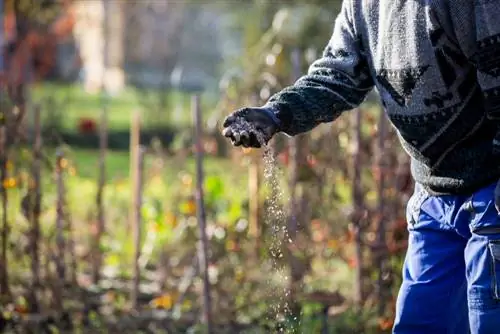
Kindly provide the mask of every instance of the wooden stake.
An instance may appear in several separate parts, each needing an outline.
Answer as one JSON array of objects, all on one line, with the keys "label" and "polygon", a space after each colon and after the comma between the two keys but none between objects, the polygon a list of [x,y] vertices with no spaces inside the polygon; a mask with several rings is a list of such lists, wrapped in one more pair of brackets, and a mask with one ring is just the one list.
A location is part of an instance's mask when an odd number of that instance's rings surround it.
[{"label": "wooden stake", "polygon": [[108,24],[109,14],[109,0],[103,2],[104,17],[103,28],[103,67],[101,87],[101,113],[99,137],[99,168],[98,187],[96,197],[97,220],[97,224],[95,232],[92,267],[93,265],[92,279],[93,283],[97,285],[100,279],[100,275],[103,259],[102,249],[100,244],[105,231],[105,224],[104,195],[106,180],[106,158],[108,142],[107,115],[107,101],[108,97],[106,83],[106,73],[108,68],[109,52],[109,29]]},{"label": "wooden stake", "polygon": [[361,185],[361,142],[362,138],[361,129],[361,113],[359,109],[352,110],[352,125],[351,129],[352,133],[353,157],[353,175],[352,179],[353,185],[352,197],[353,209],[353,213],[351,219],[352,223],[351,227],[354,238],[355,255],[354,256],[355,265],[354,292],[354,302],[357,309],[361,309],[363,298],[362,269],[362,255],[361,232],[361,221],[363,206],[363,197]]},{"label": "wooden stake", "polygon": [[375,221],[376,235],[376,248],[374,251],[376,265],[378,276],[376,288],[379,316],[383,316],[385,311],[385,305],[384,286],[383,275],[385,271],[386,244],[385,213],[385,198],[384,194],[387,162],[384,161],[385,153],[386,127],[385,113],[382,109],[379,116],[378,127],[377,145],[375,149],[375,157],[374,162],[376,165],[376,173],[375,177],[377,185],[377,197],[378,201],[377,206],[377,220]]},{"label": "wooden stake", "polygon": [[65,278],[65,265],[64,261],[65,257],[65,249],[64,226],[64,182],[63,171],[64,167],[63,165],[64,157],[64,153],[60,148],[56,153],[56,177],[57,193],[56,216],[56,236],[57,252],[56,257],[57,259],[56,264],[56,268],[59,279],[64,280]]},{"label": "wooden stake", "polygon": [[59,148],[56,153],[56,178],[57,192],[56,215],[56,247],[55,262],[57,278],[56,276],[57,287],[56,285],[54,295],[56,307],[58,311],[62,311],[63,307],[62,296],[61,292],[64,287],[66,275],[65,260],[65,255],[64,220],[64,180],[63,175],[64,163],[63,165],[64,157],[64,152]]},{"label": "wooden stake", "polygon": [[[140,146],[141,118],[140,111],[135,111],[132,115],[130,129],[130,160],[129,173],[132,190],[137,186],[134,182],[134,172],[136,168],[136,163],[138,158],[138,154]],[[129,217],[129,221],[128,230],[129,232],[133,230],[133,224],[135,217],[135,195],[136,194],[132,193],[132,200],[131,198],[133,204],[130,208]]]},{"label": "wooden stake", "polygon": [[9,229],[10,229],[8,221],[8,195],[6,187],[7,171],[7,165],[8,157],[6,143],[7,134],[6,117],[6,110],[0,110],[0,129],[0,177],[1,183],[0,187],[1,191],[2,215],[2,242],[1,249],[0,272],[0,296],[7,296],[10,294],[9,281],[9,276],[7,252],[8,247]]},{"label": "wooden stake", "polygon": [[249,233],[251,237],[255,238],[256,250],[258,250],[260,243],[260,237],[259,214],[260,210],[259,205],[259,198],[260,176],[260,168],[259,159],[252,155],[251,157],[251,161],[249,165],[249,178],[248,182],[249,196]]},{"label": "wooden stake", "polygon": [[100,273],[102,265],[102,260],[103,256],[100,243],[105,232],[105,224],[104,196],[106,181],[106,158],[108,146],[107,107],[107,99],[106,92],[103,92],[102,101],[102,106],[99,137],[100,148],[99,153],[99,171],[98,186],[96,198],[97,216],[97,227],[94,241],[95,243],[94,247],[93,276],[93,283],[98,284],[100,277]]},{"label": "wooden stake", "polygon": [[[249,235],[255,239],[255,251],[256,259],[258,259],[261,240],[261,227],[259,223],[260,211],[260,163],[262,158],[251,152],[250,157],[250,161],[248,169],[248,179],[249,201]],[[257,96],[253,94],[251,101],[252,105],[257,105],[259,102]]]},{"label": "wooden stake", "polygon": [[[5,187],[6,171],[6,163],[8,158],[7,153],[6,141],[7,137],[6,131],[7,127],[6,120],[7,111],[3,107],[0,111],[0,153],[1,173],[0,178],[2,183],[0,186],[2,197],[2,239],[0,265],[0,296],[5,296],[10,294],[9,283],[9,275],[7,253],[9,233],[9,228],[7,212],[7,205],[8,201],[7,192]],[[4,1],[0,0],[0,45],[4,45],[4,27],[3,23],[4,13]],[[0,80],[4,81],[4,66],[3,51],[0,55]],[[1,95],[7,94],[4,83],[0,82]]]},{"label": "wooden stake", "polygon": [[203,280],[203,313],[202,322],[206,325],[207,331],[209,334],[213,333],[212,329],[211,306],[210,286],[208,274],[208,239],[206,233],[206,216],[204,204],[203,184],[204,180],[203,168],[202,121],[200,102],[200,96],[195,94],[192,98],[192,110],[194,121],[195,152],[196,156],[196,205],[200,236],[199,237],[198,250],[200,269]]},{"label": "wooden stake", "polygon": [[[0,45],[4,46],[5,41],[4,22],[4,15],[5,11],[4,6],[4,0],[0,0]],[[4,76],[3,75],[3,73],[5,69],[4,62],[5,64],[4,57],[4,52],[0,53],[0,75]]]},{"label": "wooden stake", "polygon": [[[64,219],[66,223],[65,226],[67,238],[67,252],[69,256],[69,265],[70,271],[69,276],[70,282],[74,285],[78,284],[77,281],[77,271],[78,267],[77,262],[75,250],[75,233],[73,229],[73,224],[71,216],[68,210],[64,210],[64,215],[65,213]],[[64,193],[64,200],[63,198],[64,208],[67,208],[66,193]]]},{"label": "wooden stake", "polygon": [[133,229],[134,256],[133,265],[133,285],[131,295],[132,309],[137,311],[138,307],[139,288],[141,276],[139,259],[141,254],[141,237],[142,231],[141,227],[142,223],[141,215],[143,186],[144,166],[144,161],[145,149],[139,146],[136,150],[133,174],[133,189],[134,199],[132,205],[134,208],[134,212],[132,225]]},{"label": "wooden stake", "polygon": [[[290,162],[289,180],[290,196],[287,225],[287,229],[288,235],[285,237],[295,242],[299,231],[299,223],[303,221],[302,202],[306,197],[301,186],[299,176],[305,161],[304,150],[306,135],[295,136],[290,139],[290,148],[289,152]],[[290,273],[289,289],[287,298],[292,317],[297,318],[300,316],[300,306],[296,299],[297,291],[305,273],[305,267],[302,261],[290,251],[289,246],[286,250],[289,265]],[[291,57],[293,72],[293,81],[299,80],[301,73],[302,62],[300,49],[296,48],[292,50]],[[283,244],[288,245],[288,240]]]},{"label": "wooden stake", "polygon": [[40,258],[39,254],[40,226],[39,219],[41,208],[41,177],[42,155],[41,111],[40,108],[37,104],[33,109],[34,113],[34,137],[33,154],[32,177],[31,192],[28,194],[29,198],[29,212],[31,216],[31,225],[32,225],[29,242],[31,250],[30,254],[31,258],[32,288],[30,292],[30,307],[32,312],[38,312],[38,302],[36,293],[40,286]]}]

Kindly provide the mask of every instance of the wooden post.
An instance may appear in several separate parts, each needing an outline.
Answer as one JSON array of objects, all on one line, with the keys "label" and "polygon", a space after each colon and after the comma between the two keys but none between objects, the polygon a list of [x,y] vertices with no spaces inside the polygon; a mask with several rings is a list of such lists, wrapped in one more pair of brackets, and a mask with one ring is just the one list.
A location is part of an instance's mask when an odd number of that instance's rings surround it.
[{"label": "wooden post", "polygon": [[[64,210],[64,217],[66,224],[65,226],[67,238],[67,252],[69,256],[69,266],[70,270],[69,277],[70,281],[73,285],[77,285],[77,272],[78,268],[76,256],[75,251],[75,232],[73,229],[73,225],[71,216],[68,210]],[[67,207],[66,197],[66,193],[64,193],[64,207]]]},{"label": "wooden post", "polygon": [[[5,43],[4,20],[4,0],[0,0],[0,49],[4,51]],[[4,79],[1,77],[5,74],[3,72],[4,70],[4,65],[5,61],[4,60],[4,56],[3,52],[1,53],[0,54],[0,79]]]},{"label": "wooden post", "polygon": [[259,199],[260,175],[260,168],[259,159],[252,154],[248,172],[249,172],[248,186],[249,192],[249,233],[251,237],[255,238],[255,244],[257,252],[260,245],[260,237],[259,214],[260,210]]},{"label": "wooden post", "polygon": [[58,284],[56,294],[56,304],[59,310],[62,311],[62,297],[61,293],[65,283],[66,277],[65,258],[66,252],[65,252],[64,223],[65,219],[64,210],[64,179],[63,174],[64,166],[63,162],[64,154],[62,150],[58,149],[56,153],[56,170],[55,168],[56,176],[57,193],[56,214],[56,252],[55,261],[57,277],[56,280]]},{"label": "wooden post", "polygon": [[[290,139],[289,155],[290,159],[289,185],[290,191],[290,196],[288,218],[288,238],[294,242],[296,241],[299,230],[299,223],[303,218],[303,213],[301,210],[302,202],[305,198],[304,192],[300,184],[299,175],[305,159],[303,150],[304,150],[306,137],[304,135],[300,136],[295,136]],[[288,298],[288,302],[292,317],[297,319],[300,315],[300,306],[296,300],[296,295],[297,291],[305,273],[303,264],[300,259],[295,256],[288,247],[287,251],[290,270],[290,277]],[[292,70],[293,76],[293,81],[299,80],[301,74],[301,67],[302,65],[300,48],[293,48],[291,55]]]},{"label": "wooden post", "polygon": [[138,307],[139,287],[141,278],[139,261],[141,253],[141,227],[142,223],[141,214],[142,203],[144,158],[145,149],[139,145],[134,148],[134,168],[132,172],[133,194],[133,201],[132,206],[134,212],[132,218],[134,252],[133,267],[133,284],[131,294],[132,309],[137,311]]},{"label": "wooden post", "polygon": [[[7,190],[5,186],[6,174],[6,163],[8,158],[6,140],[7,142],[7,110],[0,106],[0,151],[1,174],[0,176],[2,184],[0,186],[2,198],[2,240],[0,266],[0,296],[5,296],[10,294],[9,281],[9,276],[7,252],[9,233],[9,228],[7,210],[8,199]],[[4,49],[4,27],[3,23],[4,13],[4,1],[0,0],[0,48]],[[3,51],[0,55],[0,81],[5,81]],[[7,94],[6,85],[2,82],[0,82],[1,95]]]},{"label": "wooden post", "polygon": [[362,268],[362,256],[361,233],[361,224],[363,205],[363,197],[361,185],[361,142],[362,138],[361,129],[361,113],[359,109],[352,110],[352,125],[351,129],[352,133],[353,157],[353,175],[352,179],[353,185],[352,195],[353,211],[351,219],[352,223],[351,227],[354,241],[355,252],[354,257],[355,266],[354,293],[354,301],[355,305],[358,310],[361,308],[363,299]]},{"label": "wooden post", "polygon": [[41,208],[41,177],[42,155],[41,111],[39,106],[37,105],[33,107],[34,115],[34,139],[33,152],[32,179],[31,190],[29,194],[29,211],[31,218],[31,230],[29,242],[30,247],[32,282],[32,288],[30,291],[30,307],[32,312],[38,312],[38,302],[36,293],[40,286],[40,258],[39,254],[40,226],[39,219]]},{"label": "wooden post", "polygon": [[9,281],[8,259],[7,254],[9,233],[8,214],[8,195],[6,186],[7,172],[7,165],[8,157],[6,143],[7,135],[6,114],[6,110],[2,109],[0,113],[0,175],[1,183],[0,187],[1,191],[2,215],[2,242],[1,249],[0,272],[0,296],[6,296],[10,294]]},{"label": "wooden post", "polygon": [[103,255],[100,243],[105,232],[105,224],[104,195],[106,180],[106,157],[108,144],[107,113],[107,107],[108,97],[106,83],[106,74],[109,64],[109,23],[108,21],[110,1],[106,0],[103,3],[105,17],[103,23],[103,67],[101,87],[101,111],[99,135],[99,167],[98,186],[96,198],[97,220],[96,233],[94,241],[93,271],[93,275],[92,279],[94,284],[98,284],[103,260]]},{"label": "wooden post", "polygon": [[[253,152],[250,152],[250,161],[248,169],[248,179],[249,201],[249,235],[255,239],[255,253],[258,259],[261,239],[261,227],[259,223],[260,211],[260,163],[262,158]],[[258,105],[258,100],[254,94],[251,101],[252,105]]]},{"label": "wooden post", "polygon": [[192,110],[194,121],[195,155],[196,153],[196,205],[200,236],[199,237],[198,250],[200,269],[203,280],[203,315],[202,320],[206,327],[209,334],[213,333],[212,329],[211,306],[210,286],[208,274],[208,239],[206,233],[206,217],[203,194],[203,186],[204,178],[203,169],[202,120],[200,102],[200,96],[195,94],[192,98]]},{"label": "wooden post", "polygon": [[64,167],[63,164],[64,154],[62,150],[58,149],[56,153],[56,177],[57,193],[56,216],[56,233],[57,255],[57,259],[56,266],[58,275],[60,279],[65,280],[65,268],[64,264],[65,252],[64,224],[64,182],[63,171]]},{"label": "wooden post", "polygon": [[106,92],[103,92],[102,101],[101,119],[100,123],[99,140],[100,145],[99,154],[99,172],[97,193],[96,197],[97,217],[97,226],[95,238],[93,269],[93,283],[98,284],[100,277],[100,273],[102,265],[102,260],[103,256],[100,243],[105,232],[105,219],[104,196],[106,181],[106,159],[108,144],[107,113],[107,97]]},{"label": "wooden post", "polygon": [[386,247],[385,211],[385,198],[384,194],[387,162],[383,160],[385,155],[386,126],[385,113],[383,109],[380,112],[378,124],[378,133],[375,151],[375,157],[374,161],[375,165],[375,179],[377,186],[377,197],[378,201],[377,206],[377,212],[375,224],[376,228],[376,237],[374,254],[378,275],[376,288],[378,303],[378,310],[379,316],[383,316],[385,311],[384,283],[383,279],[383,275],[385,271],[385,263],[384,259],[387,254],[385,254]]},{"label": "wooden post", "polygon": [[[134,171],[136,167],[136,161],[137,161],[140,144],[141,122],[142,122],[141,115],[139,111],[135,111],[132,115],[130,127],[130,162],[129,171],[131,186],[134,190],[136,186],[134,183]],[[135,217],[135,209],[134,205],[131,205],[129,213],[129,217],[128,232],[133,231],[133,224]],[[136,194],[132,193],[132,203],[135,203],[135,195]]]}]

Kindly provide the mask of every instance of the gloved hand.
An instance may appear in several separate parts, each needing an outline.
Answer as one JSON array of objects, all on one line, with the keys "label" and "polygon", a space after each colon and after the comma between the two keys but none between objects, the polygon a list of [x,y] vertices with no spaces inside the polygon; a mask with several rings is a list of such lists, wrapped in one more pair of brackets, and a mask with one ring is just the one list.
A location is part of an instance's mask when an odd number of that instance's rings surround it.
[{"label": "gloved hand", "polygon": [[222,133],[226,137],[230,138],[234,146],[238,146],[259,148],[263,145],[267,144],[274,134],[279,131],[279,122],[272,109],[265,107],[258,107],[256,108],[243,108],[236,111],[227,117],[223,124],[224,129]]}]

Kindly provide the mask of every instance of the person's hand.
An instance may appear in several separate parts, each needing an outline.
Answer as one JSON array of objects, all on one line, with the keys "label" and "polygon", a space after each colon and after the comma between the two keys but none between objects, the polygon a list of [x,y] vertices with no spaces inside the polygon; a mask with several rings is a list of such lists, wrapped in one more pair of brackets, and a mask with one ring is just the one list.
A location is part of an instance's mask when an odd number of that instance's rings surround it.
[{"label": "person's hand", "polygon": [[279,126],[278,120],[271,109],[264,107],[260,107],[258,108],[243,108],[236,111],[229,115],[224,121],[223,126],[224,128],[222,133],[225,137],[230,138],[233,145],[236,146],[259,148],[263,145],[267,144],[268,142],[278,130]]}]

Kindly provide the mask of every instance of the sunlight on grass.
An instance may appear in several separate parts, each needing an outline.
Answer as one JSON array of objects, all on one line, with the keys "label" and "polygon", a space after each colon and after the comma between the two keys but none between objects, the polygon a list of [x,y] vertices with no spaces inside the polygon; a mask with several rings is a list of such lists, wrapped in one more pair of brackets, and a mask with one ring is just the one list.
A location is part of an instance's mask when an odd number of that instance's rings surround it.
[{"label": "sunlight on grass", "polygon": [[[171,126],[185,126],[191,122],[190,105],[190,96],[183,93],[170,91],[163,94],[156,91],[140,91],[132,88],[128,88],[118,95],[110,97],[107,104],[109,118],[108,123],[111,130],[121,130],[129,128],[131,113],[136,110],[142,110],[144,116],[143,120],[146,127]],[[103,100],[100,94],[87,93],[80,85],[61,85],[45,83],[34,87],[32,95],[34,100],[42,104],[43,110],[44,124],[49,124],[61,127],[64,131],[77,131],[79,119],[88,118],[99,121]],[[49,95],[53,101],[48,100]]]},{"label": "sunlight on grass", "polygon": [[[99,154],[97,150],[85,149],[70,149],[69,158],[72,159],[80,177],[96,179],[98,174]],[[125,151],[108,151],[106,158],[107,172],[109,178],[128,178],[129,174],[130,162],[129,152]],[[206,175],[224,175],[230,178],[242,178],[237,173],[245,173],[243,166],[235,166],[234,163],[227,159],[212,157],[206,157],[204,167]],[[163,172],[166,176],[171,175],[177,177],[178,172],[185,171],[193,174],[195,170],[195,163],[194,158],[182,159],[183,164],[179,164],[179,159],[166,157]],[[151,165],[153,157],[150,155],[146,157],[146,168]]]}]

